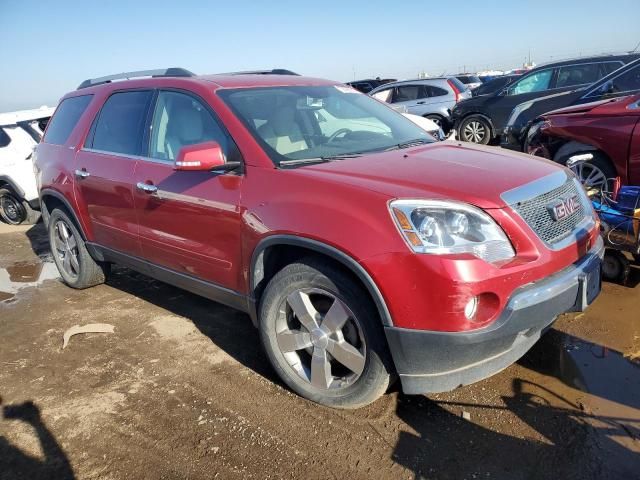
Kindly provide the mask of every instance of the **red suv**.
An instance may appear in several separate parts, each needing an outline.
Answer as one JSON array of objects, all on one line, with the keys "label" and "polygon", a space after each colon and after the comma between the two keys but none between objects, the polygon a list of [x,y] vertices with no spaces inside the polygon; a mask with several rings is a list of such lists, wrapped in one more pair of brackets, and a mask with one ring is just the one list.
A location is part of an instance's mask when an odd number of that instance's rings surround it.
[{"label": "red suv", "polygon": [[115,76],[89,80],[63,98],[35,154],[42,208],[56,263],[65,282],[76,289],[103,283],[114,262],[246,312],[259,329],[265,353],[282,380],[300,395],[328,406],[354,408],[378,399],[397,374],[406,393],[440,392],[483,379],[518,360],[562,312],[584,309],[600,292],[600,266],[603,249],[594,214],[583,190],[570,171],[549,161],[486,147],[439,142],[387,106],[347,86],[329,81],[292,75],[256,74],[196,76],[182,69],[136,73],[143,78],[120,81]]}]

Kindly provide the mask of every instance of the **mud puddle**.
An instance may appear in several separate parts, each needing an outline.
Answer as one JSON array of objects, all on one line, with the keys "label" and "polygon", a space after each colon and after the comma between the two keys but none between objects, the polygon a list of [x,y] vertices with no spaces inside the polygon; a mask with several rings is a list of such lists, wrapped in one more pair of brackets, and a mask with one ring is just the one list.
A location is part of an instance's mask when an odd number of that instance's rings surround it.
[{"label": "mud puddle", "polygon": [[564,401],[565,405],[577,411],[573,415],[577,422],[588,426],[594,435],[595,445],[600,454],[610,459],[609,463],[621,469],[619,473],[635,470],[640,463],[640,359],[630,354],[625,355],[613,349],[584,340],[580,338],[552,330],[539,342],[531,362],[526,362],[528,367],[535,369],[544,375],[541,387]]},{"label": "mud puddle", "polygon": [[18,262],[6,267],[0,267],[0,302],[10,302],[15,301],[16,294],[21,290],[28,287],[35,287],[40,285],[47,280],[59,278],[59,274],[54,262]]}]

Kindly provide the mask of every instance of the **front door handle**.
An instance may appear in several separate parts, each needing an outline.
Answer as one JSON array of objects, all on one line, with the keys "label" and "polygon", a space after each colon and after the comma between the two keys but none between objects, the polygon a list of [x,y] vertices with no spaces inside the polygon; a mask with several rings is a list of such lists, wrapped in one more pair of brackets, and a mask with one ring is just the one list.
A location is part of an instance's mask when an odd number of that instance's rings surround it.
[{"label": "front door handle", "polygon": [[86,178],[90,176],[90,173],[84,168],[77,170],[74,171],[76,177],[80,179],[82,179]]},{"label": "front door handle", "polygon": [[139,182],[136,184],[136,188],[147,193],[151,194],[157,192],[158,188],[155,185],[142,182]]}]

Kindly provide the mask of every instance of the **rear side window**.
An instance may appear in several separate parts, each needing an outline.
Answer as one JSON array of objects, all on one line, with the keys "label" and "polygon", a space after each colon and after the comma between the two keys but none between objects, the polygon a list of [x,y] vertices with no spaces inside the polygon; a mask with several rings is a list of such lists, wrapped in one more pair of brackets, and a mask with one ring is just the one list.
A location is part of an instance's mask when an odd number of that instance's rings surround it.
[{"label": "rear side window", "polygon": [[567,66],[559,68],[556,83],[556,88],[568,87],[593,83],[601,78],[601,66],[597,63],[592,63],[590,64],[584,64]]},{"label": "rear side window", "polygon": [[152,91],[129,91],[112,94],[107,100],[101,110],[95,124],[91,148],[102,151],[131,155],[142,155],[144,130],[147,114],[152,95]]},{"label": "rear side window", "polygon": [[5,129],[0,128],[0,148],[8,146],[10,144],[11,140],[7,133],[3,130]]},{"label": "rear side window", "polygon": [[603,76],[605,76],[609,74],[622,67],[623,66],[623,62],[619,62],[615,61],[617,62],[606,62],[600,65],[603,72]]},{"label": "rear side window", "polygon": [[45,143],[57,145],[64,145],[68,139],[91,100],[94,95],[83,95],[64,99],[60,104],[50,122],[44,140]]}]

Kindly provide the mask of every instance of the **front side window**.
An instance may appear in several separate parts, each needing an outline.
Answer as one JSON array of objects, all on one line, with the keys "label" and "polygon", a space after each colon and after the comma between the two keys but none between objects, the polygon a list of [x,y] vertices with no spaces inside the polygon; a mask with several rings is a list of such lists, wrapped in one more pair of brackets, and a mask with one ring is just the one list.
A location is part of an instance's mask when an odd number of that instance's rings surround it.
[{"label": "front side window", "polygon": [[219,143],[224,150],[226,146],[226,136],[210,113],[199,100],[186,94],[172,91],[161,91],[158,96],[153,117],[149,155],[153,158],[171,161],[175,160],[181,148],[185,146],[211,141]]},{"label": "front side window", "polygon": [[547,69],[528,75],[515,83],[508,89],[509,95],[516,95],[543,91],[549,89],[549,87],[553,71],[552,69]]},{"label": "front side window", "polygon": [[372,97],[378,100],[386,103],[390,103],[391,99],[391,96],[393,92],[393,88],[388,88],[381,90],[373,94],[372,93]]},{"label": "front side window", "polygon": [[363,153],[398,148],[408,143],[431,143],[434,139],[402,115],[368,96],[337,85],[333,86],[291,86],[219,90],[219,94],[240,119],[276,164],[285,164],[292,161],[320,160],[347,155],[359,155]]},{"label": "front side window", "polygon": [[127,91],[113,94],[107,100],[102,108],[96,121],[93,139],[91,147],[96,150],[137,156],[143,154],[144,127],[149,106],[152,96],[152,91]]},{"label": "front side window", "polygon": [[4,130],[4,129],[0,127],[0,148],[8,146],[11,142],[11,138],[9,136]]},{"label": "front side window", "polygon": [[640,90],[640,64],[634,68],[630,69],[612,80],[612,93],[616,93],[629,92]]},{"label": "front side window", "polygon": [[567,66],[559,68],[555,87],[560,88],[588,84],[596,82],[601,76],[601,71],[600,64],[594,63],[590,64],[584,64]]},{"label": "front side window", "polygon": [[58,145],[64,145],[67,141],[73,130],[92,99],[93,95],[82,95],[84,96],[71,97],[64,99],[60,104],[51,120],[43,142]]}]

